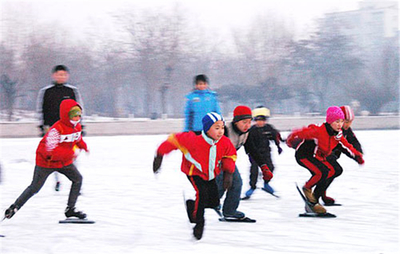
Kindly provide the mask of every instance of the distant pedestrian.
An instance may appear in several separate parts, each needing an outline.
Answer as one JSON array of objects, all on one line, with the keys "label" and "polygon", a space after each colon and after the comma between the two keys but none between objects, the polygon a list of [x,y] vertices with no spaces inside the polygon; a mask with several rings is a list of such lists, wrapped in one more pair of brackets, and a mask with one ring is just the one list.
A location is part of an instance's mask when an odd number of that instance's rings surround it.
[{"label": "distant pedestrian", "polygon": [[211,112],[215,112],[221,114],[217,93],[209,89],[209,80],[207,76],[203,74],[201,74],[194,77],[194,90],[186,96],[186,103],[184,112],[185,116],[185,124],[184,131],[192,131],[199,135],[201,134],[202,128],[202,119],[207,113]]}]

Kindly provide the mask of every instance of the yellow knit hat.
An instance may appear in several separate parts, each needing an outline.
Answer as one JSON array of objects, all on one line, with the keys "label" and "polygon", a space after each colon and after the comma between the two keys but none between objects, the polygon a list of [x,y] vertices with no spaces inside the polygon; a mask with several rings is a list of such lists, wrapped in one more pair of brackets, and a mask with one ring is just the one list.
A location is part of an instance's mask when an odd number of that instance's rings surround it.
[{"label": "yellow knit hat", "polygon": [[72,119],[72,118],[77,116],[81,116],[82,112],[80,107],[79,106],[75,106],[73,107],[72,107],[68,113],[69,118]]},{"label": "yellow knit hat", "polygon": [[270,110],[268,108],[262,107],[257,107],[259,108],[255,108],[252,112],[252,116],[254,119],[255,120],[265,120],[270,117]]}]

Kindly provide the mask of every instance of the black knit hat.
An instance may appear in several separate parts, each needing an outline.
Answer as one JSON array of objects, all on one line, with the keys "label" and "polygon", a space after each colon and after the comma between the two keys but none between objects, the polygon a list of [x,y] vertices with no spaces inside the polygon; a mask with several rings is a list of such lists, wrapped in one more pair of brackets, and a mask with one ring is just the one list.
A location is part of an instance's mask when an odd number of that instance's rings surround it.
[{"label": "black knit hat", "polygon": [[195,76],[194,80],[194,84],[198,84],[196,83],[201,82],[209,83],[209,80],[207,76],[203,74],[201,74],[196,76]]},{"label": "black knit hat", "polygon": [[64,65],[59,65],[55,66],[52,70],[52,73],[54,73],[58,71],[64,71],[69,72],[69,69]]}]

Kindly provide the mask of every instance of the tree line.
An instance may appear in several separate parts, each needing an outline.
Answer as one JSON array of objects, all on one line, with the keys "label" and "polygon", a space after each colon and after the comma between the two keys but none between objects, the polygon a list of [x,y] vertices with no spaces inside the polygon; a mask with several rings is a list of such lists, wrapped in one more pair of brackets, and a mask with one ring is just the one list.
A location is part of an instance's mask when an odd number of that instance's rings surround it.
[{"label": "tree line", "polygon": [[118,37],[97,32],[88,33],[84,39],[75,39],[60,27],[49,24],[37,24],[33,18],[4,12],[2,23],[2,40],[0,46],[0,69],[1,109],[7,111],[10,118],[14,109],[34,110],[39,89],[51,82],[51,67],[62,63],[70,68],[70,81],[80,89],[84,102],[86,114],[116,117],[125,117],[129,115],[144,117],[166,114],[170,117],[182,117],[186,94],[193,88],[192,76],[203,73],[210,77],[210,87],[218,92],[224,114],[228,114],[240,102],[252,107],[263,105],[270,108],[273,114],[283,114],[317,112],[323,113],[328,106],[348,104],[355,100],[359,102],[361,109],[377,114],[383,110],[399,111],[399,48],[397,38],[382,39],[380,45],[371,53],[369,48],[360,48],[356,38],[343,34],[340,29],[341,24],[327,18],[316,20],[317,27],[306,39],[296,40],[294,32],[287,22],[273,15],[257,16],[246,29],[232,29],[230,38],[224,38],[210,33],[202,27],[193,27],[181,6],[177,5],[169,11],[149,10],[140,14],[129,11],[114,14],[115,25],[124,36]]}]

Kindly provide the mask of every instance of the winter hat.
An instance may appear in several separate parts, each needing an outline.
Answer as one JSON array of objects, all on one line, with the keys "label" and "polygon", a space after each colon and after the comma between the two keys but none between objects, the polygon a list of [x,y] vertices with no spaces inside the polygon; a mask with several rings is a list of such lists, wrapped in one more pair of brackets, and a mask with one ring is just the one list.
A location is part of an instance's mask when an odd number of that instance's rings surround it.
[{"label": "winter hat", "polygon": [[233,122],[237,122],[244,119],[252,119],[252,112],[250,108],[246,106],[242,105],[240,105],[235,108],[233,112]]},{"label": "winter hat", "polygon": [[71,108],[68,113],[69,118],[72,119],[72,118],[77,116],[81,116],[82,112],[80,107],[79,106],[75,106]]},{"label": "winter hat", "polygon": [[354,119],[354,113],[350,106],[346,105],[340,107],[344,114],[344,119],[349,121],[353,121]]},{"label": "winter hat", "polygon": [[344,114],[342,110],[342,109],[337,106],[332,106],[328,108],[326,114],[326,121],[329,125],[330,124],[334,122],[339,119],[344,119]]},{"label": "winter hat", "polygon": [[217,113],[213,112],[209,113],[206,113],[208,114],[204,116],[202,120],[203,125],[203,129],[204,133],[208,133],[207,132],[215,122],[220,121],[224,121],[223,117]]},{"label": "winter hat", "polygon": [[207,76],[203,74],[201,74],[196,76],[195,76],[194,80],[194,84],[198,84],[196,83],[201,82],[209,83],[209,80]]},{"label": "winter hat", "polygon": [[254,119],[255,121],[260,120],[265,120],[270,117],[270,110],[268,108],[261,106],[260,106],[256,108],[252,111],[253,120]]}]

